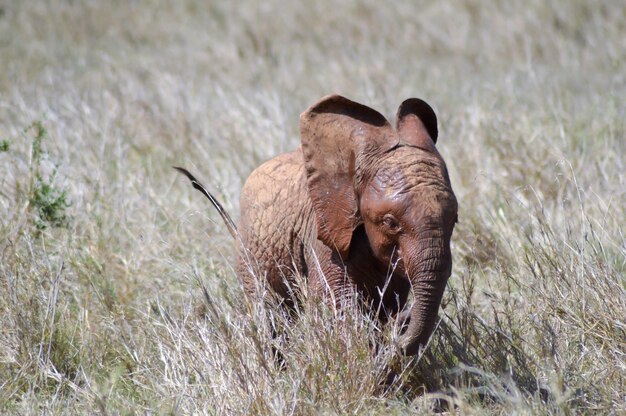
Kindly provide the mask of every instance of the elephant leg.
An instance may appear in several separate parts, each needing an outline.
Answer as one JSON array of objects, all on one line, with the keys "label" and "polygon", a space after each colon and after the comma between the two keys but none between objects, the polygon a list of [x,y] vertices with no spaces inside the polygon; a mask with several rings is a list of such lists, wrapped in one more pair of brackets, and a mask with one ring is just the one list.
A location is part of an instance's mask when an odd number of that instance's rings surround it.
[{"label": "elephant leg", "polygon": [[313,250],[307,255],[308,275],[307,286],[309,296],[320,298],[330,307],[335,310],[340,311],[354,304],[355,297],[357,296],[357,286],[346,271],[346,267],[337,253],[331,250],[319,241],[316,241],[313,246]]}]

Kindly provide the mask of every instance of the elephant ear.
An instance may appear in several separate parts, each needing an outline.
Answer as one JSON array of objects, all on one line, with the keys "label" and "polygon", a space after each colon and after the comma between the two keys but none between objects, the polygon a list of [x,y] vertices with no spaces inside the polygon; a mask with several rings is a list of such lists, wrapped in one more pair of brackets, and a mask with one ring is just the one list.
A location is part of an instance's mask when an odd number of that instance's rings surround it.
[{"label": "elephant ear", "polygon": [[404,101],[400,106],[397,112],[396,121],[396,128],[403,143],[421,148],[430,151],[434,150],[438,135],[437,118],[433,109],[423,100],[416,98],[411,98]]},{"label": "elephant ear", "polygon": [[309,193],[317,220],[318,238],[327,246],[337,250],[344,261],[348,256],[353,232],[361,221],[358,211],[358,200],[355,190],[355,163],[357,152],[367,149],[391,148],[398,143],[397,136],[388,122],[380,113],[366,106],[357,103],[338,95],[331,95],[323,98],[300,115],[300,132]]}]

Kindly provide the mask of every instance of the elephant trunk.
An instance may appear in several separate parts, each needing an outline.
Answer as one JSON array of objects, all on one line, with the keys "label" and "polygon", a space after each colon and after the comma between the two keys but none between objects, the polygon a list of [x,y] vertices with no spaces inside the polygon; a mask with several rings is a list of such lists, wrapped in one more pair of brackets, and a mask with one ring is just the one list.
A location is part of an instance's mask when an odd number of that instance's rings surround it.
[{"label": "elephant trunk", "polygon": [[410,321],[407,329],[400,339],[400,346],[405,355],[414,355],[418,353],[419,347],[425,345],[434,329],[440,304],[451,269],[451,257],[449,245],[445,243],[443,238],[429,238],[417,247],[426,247],[418,250],[416,254],[411,256],[406,265],[406,271],[411,281],[414,301],[410,311]]}]

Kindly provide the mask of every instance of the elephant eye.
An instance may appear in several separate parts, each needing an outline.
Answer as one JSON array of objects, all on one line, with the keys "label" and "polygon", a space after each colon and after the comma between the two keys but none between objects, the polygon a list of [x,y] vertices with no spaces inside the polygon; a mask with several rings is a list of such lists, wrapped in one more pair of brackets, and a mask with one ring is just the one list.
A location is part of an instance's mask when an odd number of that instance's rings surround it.
[{"label": "elephant eye", "polygon": [[391,231],[399,231],[399,224],[397,220],[394,216],[390,214],[386,214],[383,218],[382,222],[385,226],[387,228]]}]

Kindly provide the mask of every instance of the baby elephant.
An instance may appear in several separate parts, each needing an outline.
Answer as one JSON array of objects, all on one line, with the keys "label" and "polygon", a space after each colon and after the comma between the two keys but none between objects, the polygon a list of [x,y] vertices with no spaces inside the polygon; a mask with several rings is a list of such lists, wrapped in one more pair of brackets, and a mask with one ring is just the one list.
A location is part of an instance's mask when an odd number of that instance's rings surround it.
[{"label": "baby elephant", "polygon": [[404,101],[398,109],[395,130],[381,114],[370,108],[337,95],[330,95],[315,103],[300,116],[301,148],[273,158],[256,169],[246,181],[240,199],[240,223],[237,229],[219,204],[189,173],[181,169],[214,203],[238,241],[238,272],[247,293],[256,293],[261,280],[288,304],[298,300],[297,275],[305,277],[309,295],[323,297],[334,307],[340,308],[354,295],[379,312],[384,321],[404,310],[410,290],[413,295],[413,305],[405,310],[409,325],[400,338],[400,347],[406,355],[416,354],[432,333],[443,293],[451,271],[450,239],[457,219],[457,202],[451,187],[445,163],[435,147],[438,134],[436,114],[426,102],[413,98]]}]

